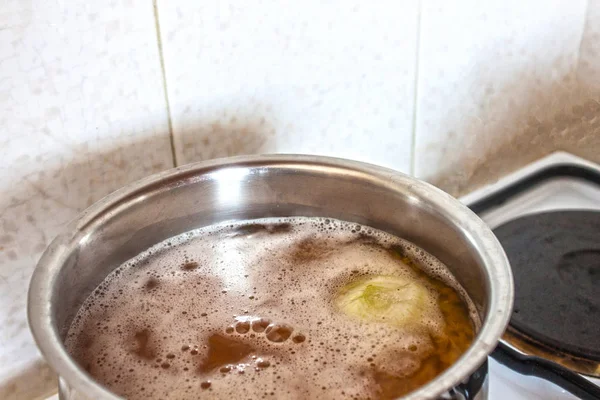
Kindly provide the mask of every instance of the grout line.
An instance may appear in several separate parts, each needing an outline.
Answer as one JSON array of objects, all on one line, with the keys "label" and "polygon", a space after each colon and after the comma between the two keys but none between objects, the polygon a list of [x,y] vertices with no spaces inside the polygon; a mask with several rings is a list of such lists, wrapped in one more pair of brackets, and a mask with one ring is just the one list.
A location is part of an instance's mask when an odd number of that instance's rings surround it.
[{"label": "grout line", "polygon": [[178,166],[175,144],[172,120],[170,104],[168,93],[167,85],[166,72],[163,51],[160,26],[158,12],[157,0],[153,0],[153,10],[155,23],[155,27],[157,38],[157,42],[159,54],[159,59],[161,68],[162,82],[168,120],[168,126],[172,158],[174,167]]},{"label": "grout line", "polygon": [[420,58],[421,54],[420,50],[421,40],[421,26],[422,2],[418,1],[417,20],[417,32],[415,56],[415,71],[413,101],[412,129],[411,136],[412,141],[411,144],[411,152],[410,157],[411,161],[410,168],[410,175],[415,177],[416,167],[416,153],[417,127],[418,105],[419,70],[420,64]]},{"label": "grout line", "polygon": [[588,21],[589,6],[590,0],[587,0],[585,7],[584,18],[582,22],[582,30],[579,45],[577,48],[575,64],[574,71],[576,82],[579,74],[579,72],[581,55],[583,43],[585,37]]}]

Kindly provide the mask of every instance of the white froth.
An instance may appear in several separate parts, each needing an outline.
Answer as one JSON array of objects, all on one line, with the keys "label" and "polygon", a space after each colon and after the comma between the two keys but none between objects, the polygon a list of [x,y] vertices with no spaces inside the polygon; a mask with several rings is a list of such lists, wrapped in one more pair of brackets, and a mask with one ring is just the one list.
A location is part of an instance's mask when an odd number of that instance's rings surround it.
[{"label": "white froth", "polygon": [[[473,322],[479,327],[476,309],[461,286],[440,261],[411,243],[375,229],[332,219],[295,217],[280,219],[266,219],[216,225],[186,233],[157,244],[116,269],[85,302],[70,328],[66,342],[67,349],[90,373],[117,393],[131,399],[168,397],[191,399],[208,392],[212,398],[365,398],[376,395],[374,381],[365,371],[369,366],[397,375],[408,375],[420,367],[419,355],[430,352],[431,344],[420,332],[379,324],[357,322],[335,311],[331,297],[353,277],[373,275],[402,275],[413,278],[413,271],[391,256],[387,248],[397,246],[428,274],[441,280],[459,293],[467,305]],[[234,340],[241,358],[234,362],[211,367],[209,349],[213,340]],[[440,321],[431,320],[431,329],[441,330]],[[435,293],[430,294],[431,307],[437,307]]]}]

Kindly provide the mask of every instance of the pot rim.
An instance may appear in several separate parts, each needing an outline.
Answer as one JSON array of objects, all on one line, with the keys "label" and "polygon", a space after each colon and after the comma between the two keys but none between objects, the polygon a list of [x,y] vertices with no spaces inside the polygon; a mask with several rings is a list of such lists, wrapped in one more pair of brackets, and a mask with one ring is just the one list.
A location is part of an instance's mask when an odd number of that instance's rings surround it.
[{"label": "pot rim", "polygon": [[206,174],[222,168],[288,165],[304,168],[320,167],[341,169],[354,174],[365,174],[389,187],[408,185],[413,192],[425,198],[435,206],[443,208],[451,216],[453,221],[461,225],[471,245],[478,251],[485,268],[490,291],[485,319],[472,345],[452,366],[427,384],[403,397],[404,400],[414,400],[439,396],[462,382],[481,366],[495,347],[508,324],[512,310],[514,291],[512,274],[509,263],[503,249],[491,230],[478,216],[452,196],[429,184],[393,170],[371,164],[331,157],[289,154],[228,157],[194,163],[157,173],[132,183],[108,195],[85,210],[57,236],[42,255],[33,274],[29,287],[27,308],[29,325],[36,343],[45,359],[59,376],[77,391],[89,397],[116,400],[121,398],[96,382],[80,368],[66,351],[52,317],[50,300],[55,281],[68,256],[78,245],[86,228],[92,223],[98,223],[109,212],[120,204],[130,201],[148,191],[165,190],[165,182],[182,182],[187,178]]}]

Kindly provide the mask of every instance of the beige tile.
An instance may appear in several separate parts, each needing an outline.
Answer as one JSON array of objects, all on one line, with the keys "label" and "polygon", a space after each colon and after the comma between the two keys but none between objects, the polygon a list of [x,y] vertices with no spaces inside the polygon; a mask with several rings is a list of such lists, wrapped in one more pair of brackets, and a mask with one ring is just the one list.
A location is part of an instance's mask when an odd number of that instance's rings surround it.
[{"label": "beige tile", "polygon": [[26,295],[30,275],[41,253],[64,224],[97,199],[135,179],[172,166],[167,119],[152,6],[151,2],[133,1],[91,2],[85,1],[53,2],[5,0],[0,8],[0,149],[0,311],[0,398],[30,398],[34,387],[44,392],[43,383],[32,381],[40,368],[39,356],[28,329],[26,319]]},{"label": "beige tile", "polygon": [[422,12],[417,109],[415,171],[418,176],[431,181],[454,194],[460,194],[499,177],[542,155],[557,149],[568,150],[589,158],[600,157],[600,139],[597,135],[599,120],[592,115],[597,106],[592,95],[582,92],[577,86],[575,76],[587,2],[581,0],[566,2],[555,0],[522,2],[487,2],[465,1],[449,4],[425,0]]},{"label": "beige tile", "polygon": [[272,152],[297,152],[340,156],[373,162],[408,172],[410,162],[416,41],[417,2],[316,1],[286,2],[265,0],[208,2],[181,0],[158,1],[165,60],[167,83],[179,164],[227,155]]}]

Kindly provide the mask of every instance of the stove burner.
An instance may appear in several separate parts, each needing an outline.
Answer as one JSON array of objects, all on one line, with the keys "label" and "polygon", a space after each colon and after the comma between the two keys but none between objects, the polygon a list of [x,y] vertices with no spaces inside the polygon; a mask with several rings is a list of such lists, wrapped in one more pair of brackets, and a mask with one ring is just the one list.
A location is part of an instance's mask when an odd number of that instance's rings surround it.
[{"label": "stove burner", "polygon": [[504,224],[494,230],[506,252],[512,267],[515,283],[515,303],[510,325],[533,339],[574,356],[600,361],[600,212],[588,211],[557,211],[524,216]]}]

